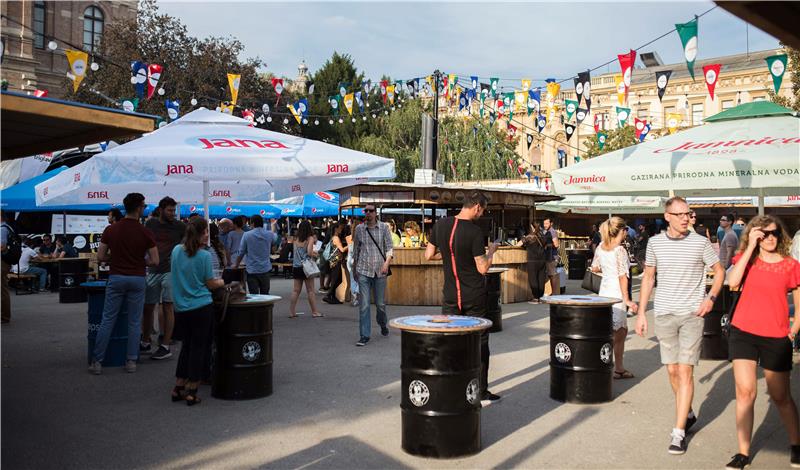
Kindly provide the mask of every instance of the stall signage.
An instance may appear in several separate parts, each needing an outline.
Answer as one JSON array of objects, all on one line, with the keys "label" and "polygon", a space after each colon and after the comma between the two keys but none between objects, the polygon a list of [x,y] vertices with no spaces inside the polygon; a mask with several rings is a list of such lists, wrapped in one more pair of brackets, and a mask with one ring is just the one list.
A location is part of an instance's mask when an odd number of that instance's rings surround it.
[{"label": "stall signage", "polygon": [[52,215],[51,229],[51,233],[58,234],[81,234],[102,233],[108,224],[107,215],[66,215],[66,233],[64,223],[64,216],[59,214]]},{"label": "stall signage", "polygon": [[413,191],[386,191],[384,192],[377,191],[373,192],[360,192],[360,203],[385,203],[389,202],[396,203],[411,203],[415,202]]}]

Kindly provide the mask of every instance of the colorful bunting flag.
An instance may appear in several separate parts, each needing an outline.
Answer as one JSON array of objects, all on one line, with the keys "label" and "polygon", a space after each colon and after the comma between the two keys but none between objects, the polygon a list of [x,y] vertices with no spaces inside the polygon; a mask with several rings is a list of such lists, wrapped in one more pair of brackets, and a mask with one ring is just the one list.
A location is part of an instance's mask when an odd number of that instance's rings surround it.
[{"label": "colorful bunting flag", "polygon": [[642,131],[639,139],[640,143],[643,142],[651,129],[651,123],[647,122],[643,131]]},{"label": "colorful bunting flag", "polygon": [[147,75],[147,66],[143,62],[137,61],[131,61],[131,69],[132,75],[131,82],[135,85],[136,94],[139,98],[143,98],[146,89]]},{"label": "colorful bunting flag", "polygon": [[499,93],[499,90],[498,85],[499,79],[497,78],[490,78],[490,87],[492,94],[493,97],[497,97]]},{"label": "colorful bunting flag", "polygon": [[495,112],[490,110],[489,115],[489,123],[490,127],[493,125],[496,119],[496,116]]},{"label": "colorful bunting flag", "polygon": [[393,105],[395,100],[395,85],[390,85],[386,87],[386,93],[388,100],[391,105]]},{"label": "colorful bunting flag", "polygon": [[527,148],[529,151],[534,140],[534,138],[532,134],[528,133],[526,135]]},{"label": "colorful bunting flag", "polygon": [[509,140],[513,140],[516,136],[517,129],[516,126],[515,126],[510,123],[508,123],[507,128],[507,132]]},{"label": "colorful bunting flag", "polygon": [[355,99],[361,113],[364,113],[364,101],[362,97],[362,93],[363,92],[359,91],[355,93]]},{"label": "colorful bunting flag", "polygon": [[[303,98],[291,105],[287,105],[291,113],[298,123],[301,124],[302,119],[306,118],[308,114],[308,103],[307,99]],[[338,108],[338,102],[337,105]]]},{"label": "colorful bunting flag", "polygon": [[470,76],[471,84],[473,90],[477,90],[479,85],[479,81],[478,83],[479,77],[477,76]]},{"label": "colorful bunting flag", "polygon": [[[364,94],[368,96],[372,88],[371,79],[368,79],[367,81],[363,83]],[[430,78],[432,77],[427,77]]]},{"label": "colorful bunting flag", "polygon": [[524,112],[527,107],[527,98],[528,94],[526,89],[526,91],[517,91],[514,93],[515,101],[515,112]]},{"label": "colorful bunting flag", "polygon": [[521,81],[522,87],[522,91],[525,92],[529,91],[532,82],[531,79],[522,79]]},{"label": "colorful bunting flag", "polygon": [[148,73],[147,84],[148,85],[147,92],[147,100],[151,99],[158,85],[163,68],[160,64],[149,64],[147,68]]},{"label": "colorful bunting flag", "polygon": [[339,82],[337,88],[339,92],[339,95],[343,97],[347,95],[348,94],[348,90],[349,83],[347,82]]},{"label": "colorful bunting flag", "polygon": [[672,72],[671,70],[665,70],[656,72],[656,81],[658,92],[658,96],[660,101],[662,101],[664,95]]},{"label": "colorful bunting flag", "polygon": [[578,125],[580,125],[588,115],[589,111],[587,109],[581,108],[577,108],[576,115],[576,120]]},{"label": "colorful bunting flag", "polygon": [[171,122],[179,118],[180,114],[179,109],[180,105],[180,101],[174,101],[166,100],[165,103],[166,108],[168,117]]},{"label": "colorful bunting flag", "polygon": [[229,86],[231,95],[231,101],[234,105],[237,102],[240,83],[241,75],[237,74],[228,73],[227,76]]},{"label": "colorful bunting flag", "polygon": [[598,149],[602,150],[606,142],[607,138],[607,134],[603,132],[598,132],[597,135]]},{"label": "colorful bunting flag", "polygon": [[224,102],[220,104],[220,111],[225,114],[233,115],[234,109],[234,105],[227,102]]},{"label": "colorful bunting flag", "polygon": [[547,91],[546,99],[548,107],[552,108],[553,105],[560,91],[561,85],[552,78],[545,79],[547,83],[546,87]]},{"label": "colorful bunting flag", "polygon": [[527,104],[528,116],[534,113],[538,113],[540,111],[541,91],[538,89],[534,90],[528,90],[528,100]]},{"label": "colorful bunting flag", "polygon": [[459,94],[459,111],[461,111],[468,106],[468,101],[467,96],[465,92],[463,92]]},{"label": "colorful bunting flag", "polygon": [[387,97],[388,80],[381,80],[380,85],[380,91],[383,104],[386,105]]},{"label": "colorful bunting flag", "polygon": [[626,100],[627,102],[628,93],[630,89],[631,85],[632,73],[636,57],[636,51],[631,49],[629,53],[625,54],[619,54],[618,59],[621,69],[623,81],[625,87],[624,91]]},{"label": "colorful bunting flag", "polygon": [[776,95],[777,94],[781,86],[783,76],[787,67],[787,54],[780,54],[767,57],[766,60],[770,73],[773,79],[773,84]]},{"label": "colorful bunting flag", "polygon": [[121,104],[122,109],[127,112],[135,112],[138,107],[139,101],[138,96],[133,98],[126,98],[122,99]]},{"label": "colorful bunting flag", "polygon": [[571,124],[567,123],[565,123],[565,127],[566,137],[567,143],[571,138],[572,136],[575,132],[575,126]]},{"label": "colorful bunting flag", "polygon": [[620,128],[624,127],[630,115],[630,108],[621,107],[617,106],[616,109],[618,124]]},{"label": "colorful bunting flag", "polygon": [[721,67],[721,64],[711,64],[703,66],[703,71],[706,84],[710,94],[712,100],[714,100],[714,93],[716,85],[718,81]]},{"label": "colorful bunting flag", "polygon": [[596,135],[600,132],[601,122],[599,114],[595,114],[593,124]]},{"label": "colorful bunting flag", "polygon": [[309,82],[307,94],[310,96],[314,94],[315,86],[313,82]]},{"label": "colorful bunting flag", "polygon": [[694,63],[698,53],[698,21],[696,17],[695,19],[683,24],[675,24],[676,28],[681,40],[684,52],[684,57],[690,74],[693,80],[695,79],[694,70]]},{"label": "colorful bunting flag", "polygon": [[634,120],[634,124],[635,136],[637,140],[640,140],[641,135],[645,130],[647,125],[647,121],[635,117]]},{"label": "colorful bunting flag", "polygon": [[676,113],[669,113],[667,117],[666,123],[669,130],[670,134],[674,134],[680,124],[681,120],[681,115]]},{"label": "colorful bunting flag", "polygon": [[577,110],[579,102],[575,100],[565,100],[565,108],[567,115],[566,119],[569,121]]},{"label": "colorful bunting flag", "polygon": [[348,93],[344,95],[343,94],[344,98],[343,99],[345,108],[350,115],[352,116],[353,110],[354,98],[354,94],[352,93]]},{"label": "colorful bunting flag", "polygon": [[[591,91],[591,76],[590,71],[587,70],[586,72],[582,72],[578,73],[578,81],[582,84],[581,89],[581,93],[586,103],[587,109],[590,109]],[[580,94],[578,100],[580,103]],[[576,92],[577,90],[577,84],[576,86]]]},{"label": "colorful bunting flag", "polygon": [[33,94],[33,96],[39,98],[48,96],[49,92],[48,90],[36,89]]},{"label": "colorful bunting flag", "polygon": [[544,114],[539,114],[537,118],[537,127],[539,134],[543,131],[546,126],[547,122],[547,118]]},{"label": "colorful bunting flag", "polygon": [[626,89],[624,84],[624,80],[621,74],[615,74],[614,77],[616,91],[619,105],[624,105],[626,97]]},{"label": "colorful bunting flag", "polygon": [[331,114],[334,116],[338,116],[339,110],[339,103],[340,95],[336,95],[332,96],[329,96],[328,101],[331,107]]},{"label": "colorful bunting flag", "polygon": [[272,78],[271,81],[273,87],[279,99],[284,89],[284,86],[283,79],[279,78]]},{"label": "colorful bunting flag", "polygon": [[76,94],[82,80],[85,78],[88,65],[88,55],[86,52],[70,49],[66,49],[65,52],[70,68],[70,77],[73,82],[73,90]]}]

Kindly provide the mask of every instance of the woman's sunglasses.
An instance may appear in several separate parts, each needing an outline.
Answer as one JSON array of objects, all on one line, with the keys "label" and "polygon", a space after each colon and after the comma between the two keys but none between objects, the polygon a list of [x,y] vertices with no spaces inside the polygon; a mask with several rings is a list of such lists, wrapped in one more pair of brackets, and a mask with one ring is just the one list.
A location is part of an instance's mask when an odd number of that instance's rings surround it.
[{"label": "woman's sunglasses", "polygon": [[780,229],[770,230],[770,231],[761,229],[764,234],[764,238],[766,238],[770,236],[771,235],[778,240],[780,240],[782,236],[782,233]]}]

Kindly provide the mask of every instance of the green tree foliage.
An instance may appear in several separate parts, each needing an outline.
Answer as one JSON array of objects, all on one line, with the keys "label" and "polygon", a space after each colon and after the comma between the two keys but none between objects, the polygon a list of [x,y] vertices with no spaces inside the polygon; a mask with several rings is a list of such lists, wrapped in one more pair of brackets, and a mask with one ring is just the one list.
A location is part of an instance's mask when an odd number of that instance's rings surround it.
[{"label": "green tree foliage", "polygon": [[606,143],[601,151],[597,139],[597,135],[592,136],[583,143],[587,150],[581,156],[586,159],[590,158],[637,144],[638,142],[635,137],[635,130],[634,126],[628,125],[621,128],[605,131],[607,135]]},{"label": "green tree foliage", "polygon": [[[794,110],[800,112],[800,50],[784,46],[784,51],[788,56],[788,60],[787,73],[791,73],[791,79],[790,84],[792,93],[790,97],[777,96],[771,88],[768,92],[771,100],[777,104]],[[782,84],[782,88],[788,86],[785,79]]]},{"label": "green tree foliage", "polygon": [[[497,124],[490,127],[487,122],[473,117],[445,117],[441,122],[439,132],[440,139],[438,167],[438,171],[446,175],[446,179],[458,181],[512,178],[520,176],[517,170],[519,158],[515,151],[517,139],[509,139],[504,128],[500,130]],[[455,165],[455,175],[450,165]],[[511,159],[513,168],[508,164]]]}]

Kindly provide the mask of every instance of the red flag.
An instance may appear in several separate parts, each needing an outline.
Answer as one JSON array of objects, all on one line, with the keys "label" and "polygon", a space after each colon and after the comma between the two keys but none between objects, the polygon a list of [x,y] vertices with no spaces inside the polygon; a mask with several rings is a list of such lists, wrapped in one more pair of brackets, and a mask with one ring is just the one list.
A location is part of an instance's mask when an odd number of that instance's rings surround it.
[{"label": "red flag", "polygon": [[618,60],[620,65],[623,78],[623,82],[625,87],[625,96],[626,102],[631,83],[632,72],[636,57],[636,51],[630,50],[629,54],[618,54]]},{"label": "red flag", "polygon": [[599,115],[595,113],[594,116],[594,129],[596,134],[600,132],[600,124],[601,124]]},{"label": "red flag", "polygon": [[714,95],[715,87],[718,81],[721,67],[721,64],[713,64],[709,65],[703,66],[703,70],[706,84],[707,86],[712,100],[714,100]]},{"label": "red flag", "polygon": [[387,99],[387,93],[388,81],[383,79],[380,83],[380,90],[382,98],[382,100],[385,106]]},{"label": "red flag", "polygon": [[34,96],[38,98],[39,97],[47,97],[48,95],[48,90],[44,90],[36,89],[34,92]]},{"label": "red flag", "polygon": [[520,176],[523,176],[525,174],[525,170],[522,166],[518,166],[518,172]]},{"label": "red flag", "polygon": [[448,98],[449,98],[448,76],[449,75],[445,74],[444,73],[443,78],[442,84],[444,91],[445,89],[445,97]]},{"label": "red flag", "polygon": [[512,159],[508,159],[507,163],[508,163],[509,168],[513,170],[514,168],[514,161]]},{"label": "red flag", "polygon": [[276,103],[276,107],[278,103],[279,103],[282,92],[284,89],[283,79],[276,78],[272,78],[271,81],[277,96]]},{"label": "red flag", "polygon": [[635,128],[635,136],[637,141],[640,140],[640,135],[641,137],[642,132],[644,132],[646,128],[647,122],[646,120],[641,120],[637,118],[634,118]]},{"label": "red flag", "polygon": [[253,111],[249,109],[246,109],[242,111],[242,117],[250,122],[250,127],[254,127],[255,115]]},{"label": "red flag", "polygon": [[150,99],[154,93],[158,84],[163,68],[160,64],[149,64],[147,68],[147,85],[148,89],[147,94],[147,99]]},{"label": "red flag", "polygon": [[498,118],[502,118],[504,116],[505,110],[505,105],[503,100],[501,99],[497,99],[495,105],[496,109],[498,113]]},{"label": "red flag", "polygon": [[507,127],[507,131],[509,140],[512,140],[516,135],[517,128],[513,125],[510,122]]}]

